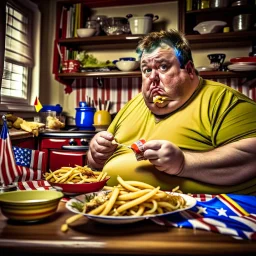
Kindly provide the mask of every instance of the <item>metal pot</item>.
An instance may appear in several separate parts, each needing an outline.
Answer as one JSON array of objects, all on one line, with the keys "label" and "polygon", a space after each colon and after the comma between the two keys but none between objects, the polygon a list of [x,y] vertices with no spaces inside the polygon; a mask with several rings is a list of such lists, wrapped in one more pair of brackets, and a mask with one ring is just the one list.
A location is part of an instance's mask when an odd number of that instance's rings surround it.
[{"label": "metal pot", "polygon": [[230,1],[231,0],[211,0],[210,3],[210,7],[213,8],[220,8],[227,7],[229,5]]},{"label": "metal pot", "polygon": [[245,31],[250,29],[252,25],[252,14],[242,14],[235,16],[233,19],[233,30],[236,31]]}]

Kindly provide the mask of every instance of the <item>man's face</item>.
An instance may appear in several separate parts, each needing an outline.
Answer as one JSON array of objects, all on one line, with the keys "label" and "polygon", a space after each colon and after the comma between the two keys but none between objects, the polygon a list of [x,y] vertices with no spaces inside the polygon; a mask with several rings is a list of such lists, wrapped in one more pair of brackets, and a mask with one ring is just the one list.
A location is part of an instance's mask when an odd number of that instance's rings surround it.
[{"label": "man's face", "polygon": [[[159,47],[152,52],[143,54],[141,60],[142,82],[142,92],[145,102],[148,107],[154,114],[158,115],[162,115],[170,113],[174,111],[184,104],[189,98],[193,92],[194,88],[191,86],[191,78],[188,73],[186,69],[180,69],[180,64],[178,60],[175,55],[174,51],[171,47],[161,48]],[[158,95],[167,97],[167,100],[162,103],[153,103],[153,97]]]}]

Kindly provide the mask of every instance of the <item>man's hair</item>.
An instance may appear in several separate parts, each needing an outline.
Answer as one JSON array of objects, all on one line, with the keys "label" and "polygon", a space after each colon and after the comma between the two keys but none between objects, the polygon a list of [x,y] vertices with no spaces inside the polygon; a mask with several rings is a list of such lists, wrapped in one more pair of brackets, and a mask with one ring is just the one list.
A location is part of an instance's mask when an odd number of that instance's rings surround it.
[{"label": "man's hair", "polygon": [[136,51],[139,55],[139,59],[142,57],[143,53],[149,53],[153,51],[157,48],[160,47],[164,48],[167,45],[174,49],[175,54],[180,64],[180,68],[184,69],[186,64],[190,61],[193,63],[192,53],[190,48],[189,43],[183,34],[173,29],[171,29],[168,31],[152,32],[142,38],[137,47]]}]

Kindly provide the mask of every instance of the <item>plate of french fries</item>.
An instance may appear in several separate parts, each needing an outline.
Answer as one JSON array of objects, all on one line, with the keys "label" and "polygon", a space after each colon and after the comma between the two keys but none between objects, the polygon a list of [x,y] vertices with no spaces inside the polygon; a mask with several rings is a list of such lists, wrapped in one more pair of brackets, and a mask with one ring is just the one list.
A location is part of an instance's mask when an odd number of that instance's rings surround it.
[{"label": "plate of french fries", "polygon": [[63,167],[57,170],[53,171],[50,170],[44,174],[45,180],[49,182],[51,186],[52,186],[60,190],[65,194],[80,194],[93,192],[101,190],[105,186],[107,182],[110,178],[106,172],[95,171],[91,169],[91,168],[87,166],[83,166],[75,165],[75,167]]},{"label": "plate of french fries", "polygon": [[[108,224],[123,224],[132,223],[147,219],[164,216],[192,208],[196,203],[196,199],[188,195],[176,192],[168,192],[160,190],[160,187],[154,187],[146,183],[137,181],[124,181],[119,175],[117,178],[119,184],[114,187],[105,186],[102,191],[77,196],[66,203],[66,208],[77,215],[71,217],[72,221],[84,216],[97,222]],[[71,224],[71,221],[67,220],[65,225]]]}]

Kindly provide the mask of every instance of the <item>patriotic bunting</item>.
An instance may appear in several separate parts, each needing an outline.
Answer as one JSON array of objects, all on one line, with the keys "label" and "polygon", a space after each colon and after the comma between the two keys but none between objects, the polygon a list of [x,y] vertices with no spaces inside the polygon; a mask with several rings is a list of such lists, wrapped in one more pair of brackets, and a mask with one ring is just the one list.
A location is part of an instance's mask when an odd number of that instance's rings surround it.
[{"label": "patriotic bunting", "polygon": [[[206,196],[201,196],[197,198],[198,202],[194,207],[186,211],[182,211],[177,213],[171,214],[168,217],[158,218],[151,219],[158,224],[182,228],[200,229],[232,236],[237,239],[241,239],[256,240],[256,196],[229,194],[221,194],[212,198],[208,196],[209,200],[205,201]],[[203,201],[200,201],[202,197]]]}]

